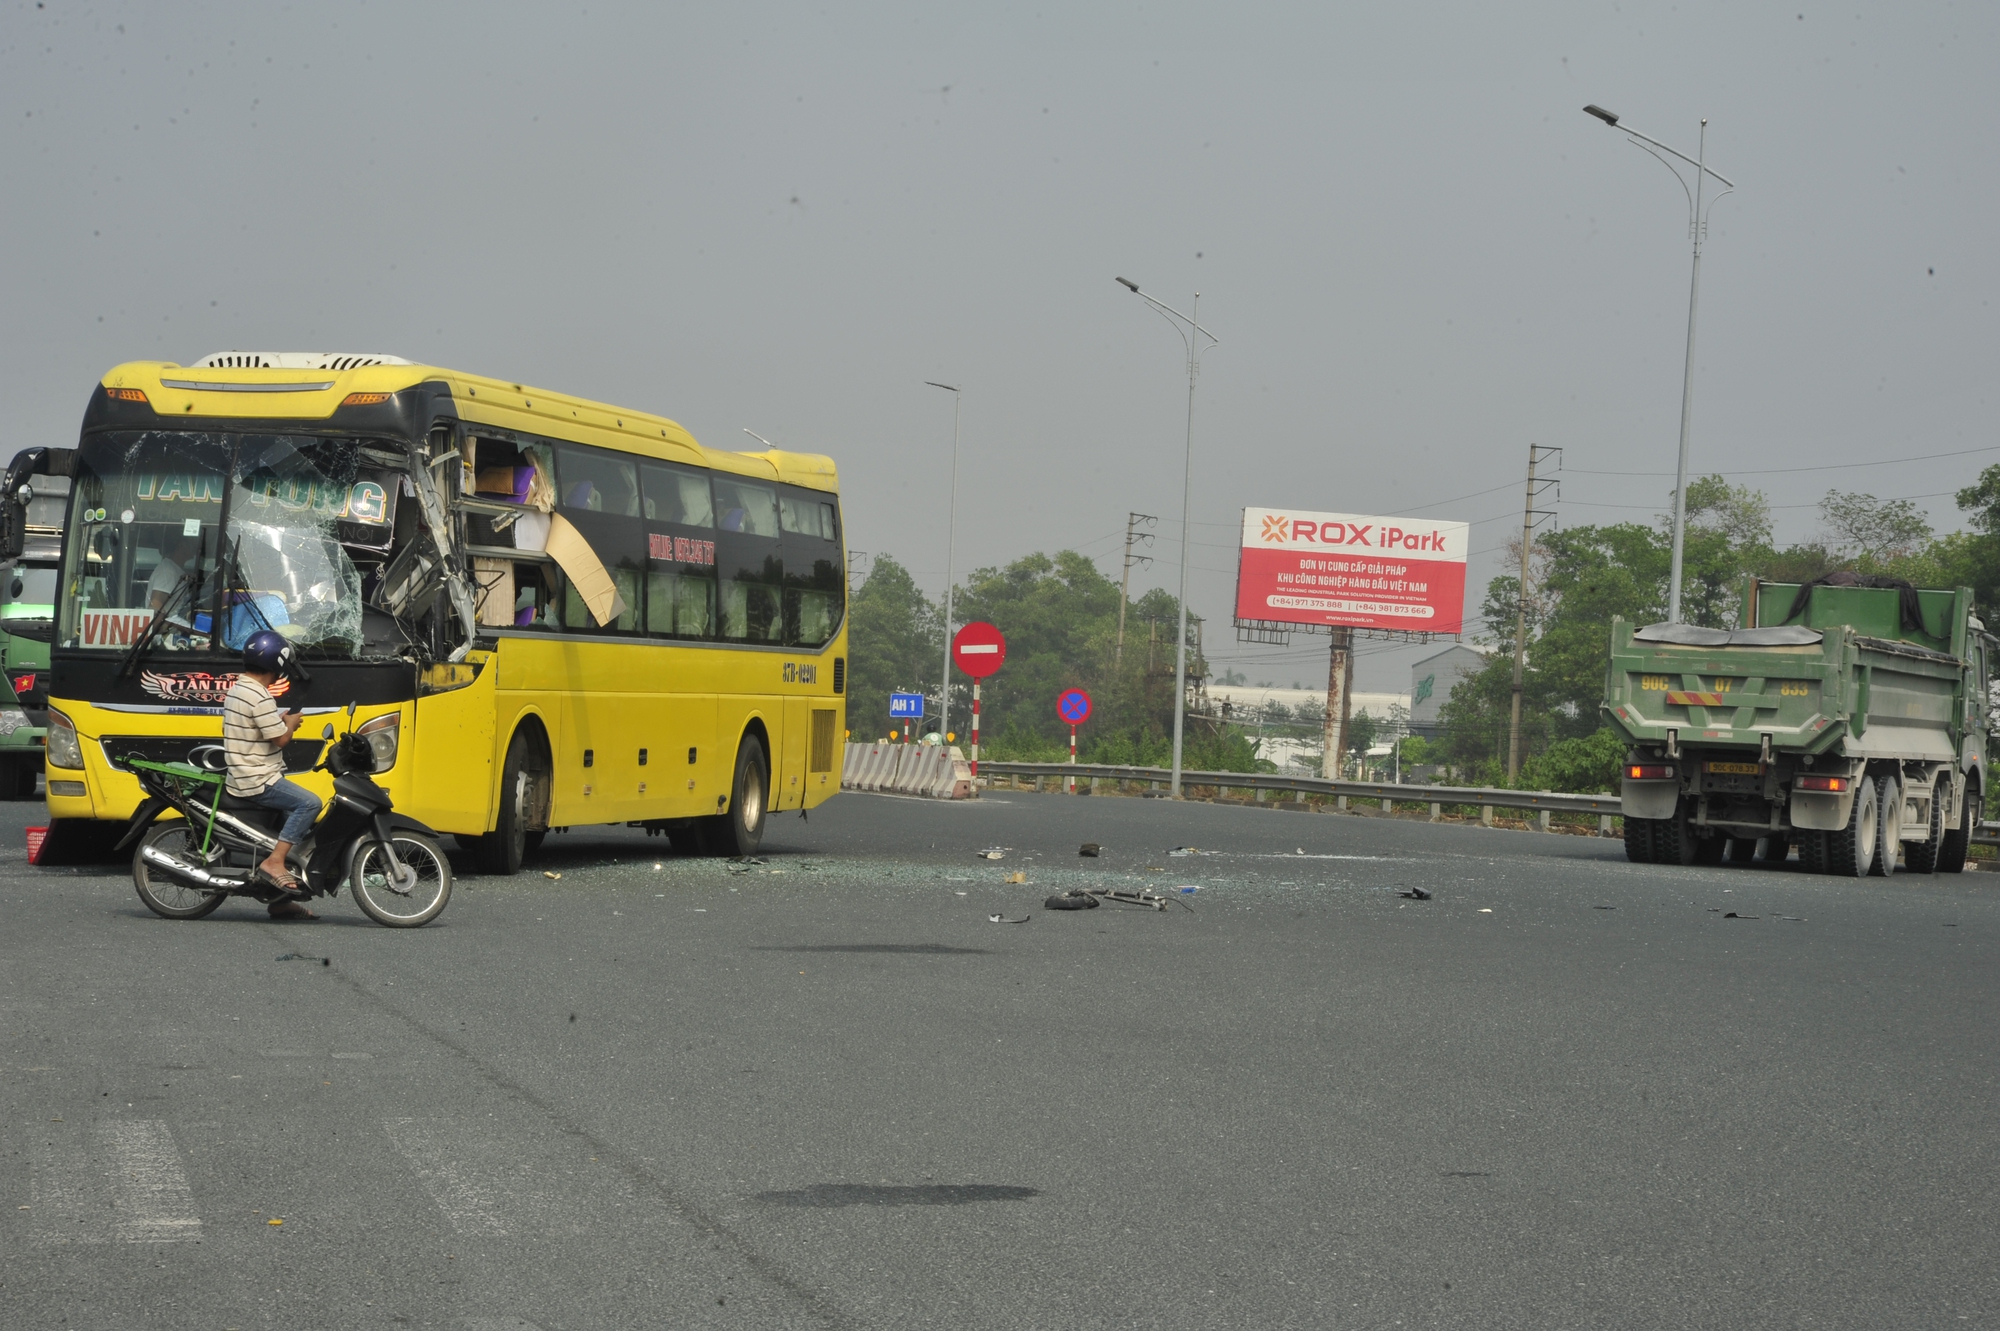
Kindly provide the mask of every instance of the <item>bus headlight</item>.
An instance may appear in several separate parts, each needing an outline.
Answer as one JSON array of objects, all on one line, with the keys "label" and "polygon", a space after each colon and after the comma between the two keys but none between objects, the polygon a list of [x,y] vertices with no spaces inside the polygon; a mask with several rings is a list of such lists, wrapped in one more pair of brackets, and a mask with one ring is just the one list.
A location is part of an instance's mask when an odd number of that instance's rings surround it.
[{"label": "bus headlight", "polygon": [[395,762],[399,746],[400,728],[400,713],[390,713],[374,719],[362,725],[355,733],[366,739],[374,755],[374,771],[378,773],[388,770]]},{"label": "bus headlight", "polygon": [[79,740],[73,722],[60,711],[51,709],[48,714],[46,762],[49,767],[79,770],[84,768],[84,761]]}]

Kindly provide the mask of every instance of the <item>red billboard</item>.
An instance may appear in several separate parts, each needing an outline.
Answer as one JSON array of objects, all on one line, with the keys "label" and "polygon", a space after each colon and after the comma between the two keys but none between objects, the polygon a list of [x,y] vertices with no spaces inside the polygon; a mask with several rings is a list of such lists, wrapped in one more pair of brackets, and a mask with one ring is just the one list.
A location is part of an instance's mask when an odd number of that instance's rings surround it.
[{"label": "red billboard", "polygon": [[1466,523],[1377,516],[1246,508],[1240,549],[1236,619],[1456,634],[1462,630],[1469,527]]}]

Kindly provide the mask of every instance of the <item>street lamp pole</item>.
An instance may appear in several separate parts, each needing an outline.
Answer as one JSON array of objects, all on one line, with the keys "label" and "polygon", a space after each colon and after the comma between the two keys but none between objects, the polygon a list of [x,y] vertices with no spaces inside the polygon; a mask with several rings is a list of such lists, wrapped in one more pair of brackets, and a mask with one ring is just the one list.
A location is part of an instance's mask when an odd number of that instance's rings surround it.
[{"label": "street lamp pole", "polygon": [[943,637],[944,643],[940,690],[940,736],[948,733],[948,704],[951,661],[953,581],[954,577],[956,480],[959,456],[959,424],[961,393],[957,386],[925,380],[926,385],[952,392],[954,396],[954,423],[952,465],[948,509],[947,575],[944,602]]},{"label": "street lamp pole", "polygon": [[[1705,164],[1706,117],[1701,120],[1697,155],[1692,158],[1652,138],[1620,124],[1620,116],[1593,104],[1582,109],[1588,114],[1630,135],[1630,140],[1669,167],[1688,193],[1692,258],[1692,266],[1679,447],[1674,500],[1668,615],[1668,622],[1680,623],[1688,462],[1692,399],[1692,375],[1702,247],[1707,226],[1704,198],[1706,178],[1712,176],[1728,188],[1705,203],[1709,212],[1715,202],[1734,189],[1733,183]],[[1695,182],[1690,191],[1681,170],[1660,154],[1665,153],[1695,167]]]},{"label": "street lamp pole", "polygon": [[1192,430],[1195,390],[1202,347],[1200,339],[1206,337],[1210,349],[1220,341],[1198,324],[1198,295],[1196,291],[1191,315],[1184,315],[1141,291],[1137,284],[1120,276],[1115,280],[1152,305],[1181,335],[1187,348],[1189,381],[1184,473],[1179,595],[1180,609],[1176,653],[1176,680],[1171,792],[1175,799],[1181,798],[1186,694],[1186,650],[1189,614],[1187,600],[1191,490]]}]

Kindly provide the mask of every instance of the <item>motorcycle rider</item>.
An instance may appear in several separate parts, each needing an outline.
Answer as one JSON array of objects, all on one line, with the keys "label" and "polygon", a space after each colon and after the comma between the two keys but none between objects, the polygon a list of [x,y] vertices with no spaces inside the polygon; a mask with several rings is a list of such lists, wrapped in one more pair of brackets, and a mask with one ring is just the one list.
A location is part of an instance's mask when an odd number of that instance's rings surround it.
[{"label": "motorcycle rider", "polygon": [[286,778],[281,749],[291,741],[303,718],[298,710],[280,713],[270,690],[294,659],[294,648],[278,633],[269,629],[252,634],[243,648],[243,669],[226,695],[223,720],[228,793],[285,815],[276,845],[252,873],[256,881],[285,894],[268,907],[274,919],[317,919],[301,900],[306,893],[286,863],[289,851],[303,840],[323,808],[318,797]]}]

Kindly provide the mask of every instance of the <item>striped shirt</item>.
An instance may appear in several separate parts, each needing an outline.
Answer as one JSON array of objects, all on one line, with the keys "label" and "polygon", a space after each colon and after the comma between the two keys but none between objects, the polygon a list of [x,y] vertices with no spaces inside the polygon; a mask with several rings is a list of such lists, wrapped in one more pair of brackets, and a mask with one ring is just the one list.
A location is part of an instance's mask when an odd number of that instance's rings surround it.
[{"label": "striped shirt", "polygon": [[273,741],[286,737],[288,728],[269,690],[247,674],[239,674],[227,695],[223,711],[224,744],[227,762],[227,787],[229,794],[246,798],[260,794],[286,775],[280,745]]}]

